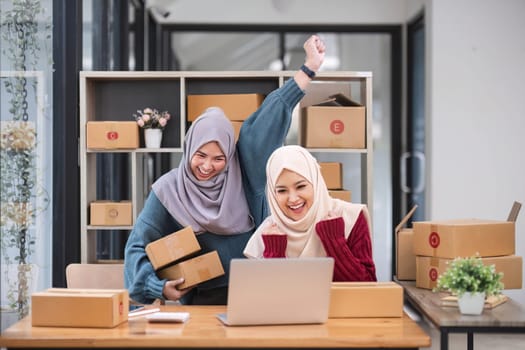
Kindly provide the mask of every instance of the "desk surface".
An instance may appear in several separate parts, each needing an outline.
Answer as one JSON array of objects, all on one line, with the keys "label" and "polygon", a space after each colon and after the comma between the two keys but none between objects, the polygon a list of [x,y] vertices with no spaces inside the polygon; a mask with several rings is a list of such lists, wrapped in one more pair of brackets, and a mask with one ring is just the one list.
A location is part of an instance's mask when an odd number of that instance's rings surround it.
[{"label": "desk surface", "polygon": [[164,311],[190,311],[190,320],[184,324],[147,324],[145,334],[134,334],[129,331],[127,322],[110,329],[37,327],[32,327],[30,316],[20,321],[4,331],[0,338],[0,347],[14,348],[19,347],[37,348],[48,347],[60,347],[71,348],[76,347],[103,348],[156,347],[188,348],[205,347],[257,347],[262,348],[281,347],[316,347],[320,348],[355,347],[414,348],[430,346],[430,338],[417,324],[406,315],[400,318],[363,318],[329,319],[327,323],[318,325],[294,325],[226,327],[214,316],[218,313],[225,312],[225,306],[186,306],[168,305],[162,307]]},{"label": "desk surface", "polygon": [[504,303],[492,309],[484,309],[482,314],[478,316],[460,314],[458,308],[452,307],[440,307],[440,298],[446,294],[440,293],[435,293],[430,290],[415,287],[415,282],[409,281],[398,281],[399,284],[403,286],[405,293],[412,305],[425,315],[432,323],[438,327],[525,327],[525,307],[519,303],[510,299]]}]

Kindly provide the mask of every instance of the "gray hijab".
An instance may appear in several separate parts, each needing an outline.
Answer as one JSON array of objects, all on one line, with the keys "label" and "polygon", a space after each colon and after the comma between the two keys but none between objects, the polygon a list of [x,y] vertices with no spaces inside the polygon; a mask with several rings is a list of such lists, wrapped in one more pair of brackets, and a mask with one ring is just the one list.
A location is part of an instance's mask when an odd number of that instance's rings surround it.
[{"label": "gray hijab", "polygon": [[[241,171],[237,154],[233,128],[231,123],[220,108],[213,107],[208,109],[193,122],[186,135],[184,143],[182,158],[178,168],[173,169],[158,179],[152,186],[154,192],[158,198],[171,215],[183,226],[191,226],[195,233],[210,232],[224,235],[228,235],[247,232],[254,227],[243,188]],[[200,181],[195,178],[190,167],[191,158],[200,147],[215,140],[226,156],[226,165],[223,171],[213,178],[206,181]]]}]

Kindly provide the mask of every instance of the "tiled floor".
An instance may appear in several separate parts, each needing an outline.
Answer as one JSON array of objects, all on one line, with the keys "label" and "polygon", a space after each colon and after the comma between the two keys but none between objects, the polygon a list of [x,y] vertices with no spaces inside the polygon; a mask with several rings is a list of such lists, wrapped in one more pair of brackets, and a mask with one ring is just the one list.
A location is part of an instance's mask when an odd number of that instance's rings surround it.
[{"label": "tiled floor", "polygon": [[[511,334],[485,333],[475,334],[474,335],[474,350],[525,350],[525,334],[509,333]],[[410,316],[417,321],[420,326],[424,329],[431,338],[431,347],[419,348],[422,350],[440,350],[440,333],[436,328],[427,321],[422,320],[413,310],[407,310]],[[467,350],[467,338],[466,334],[449,334],[449,350]]]}]

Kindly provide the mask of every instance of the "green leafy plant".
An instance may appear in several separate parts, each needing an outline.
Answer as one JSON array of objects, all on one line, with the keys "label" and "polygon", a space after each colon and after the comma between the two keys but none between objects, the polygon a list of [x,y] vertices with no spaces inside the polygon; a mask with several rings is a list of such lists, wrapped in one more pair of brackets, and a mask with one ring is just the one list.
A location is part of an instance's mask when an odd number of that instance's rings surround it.
[{"label": "green leafy plant", "polygon": [[496,295],[500,293],[504,286],[501,280],[504,274],[496,272],[494,265],[484,265],[479,255],[465,258],[457,258],[449,262],[447,270],[438,277],[437,286],[434,288],[434,292],[443,291],[448,291],[460,297],[466,292],[484,292],[485,296]]}]

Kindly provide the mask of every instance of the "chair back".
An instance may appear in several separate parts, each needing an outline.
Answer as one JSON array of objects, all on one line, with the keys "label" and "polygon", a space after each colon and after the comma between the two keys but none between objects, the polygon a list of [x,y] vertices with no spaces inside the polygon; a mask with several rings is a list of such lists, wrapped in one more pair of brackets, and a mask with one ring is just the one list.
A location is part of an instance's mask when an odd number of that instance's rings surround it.
[{"label": "chair back", "polygon": [[71,263],[66,268],[66,280],[68,288],[91,289],[125,289],[124,280],[124,264],[93,264]]}]

